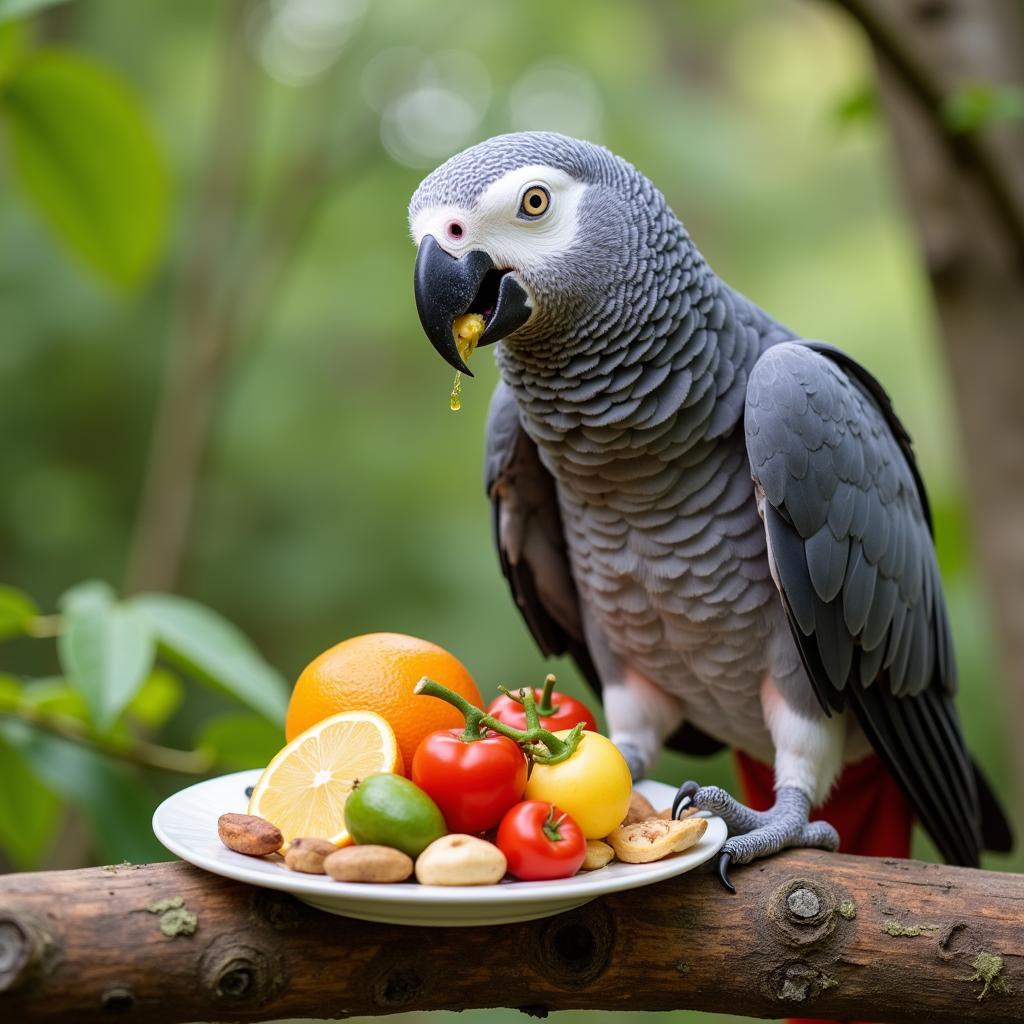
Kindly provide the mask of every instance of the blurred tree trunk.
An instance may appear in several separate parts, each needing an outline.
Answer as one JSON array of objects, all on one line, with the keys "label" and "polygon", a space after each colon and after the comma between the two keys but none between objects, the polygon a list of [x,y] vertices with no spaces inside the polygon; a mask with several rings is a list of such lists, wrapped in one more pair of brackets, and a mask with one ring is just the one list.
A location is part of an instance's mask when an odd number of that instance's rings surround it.
[{"label": "blurred tree trunk", "polygon": [[[186,558],[204,466],[218,412],[241,350],[263,327],[310,228],[326,200],[361,174],[377,153],[375,124],[368,107],[341,140],[323,127],[335,121],[340,63],[301,98],[311,115],[292,141],[268,197],[253,216],[254,200],[246,192],[260,127],[258,115],[263,88],[262,74],[250,51],[249,25],[257,0],[230,0],[223,23],[219,84],[211,115],[209,141],[202,166],[191,230],[180,269],[167,361],[139,507],[129,552],[124,590],[175,590]],[[349,41],[350,51],[358,52],[358,42]]]},{"label": "blurred tree trunk", "polygon": [[[919,231],[958,407],[974,531],[989,590],[1001,669],[1013,724],[1024,728],[1024,119],[993,121],[958,135],[950,129],[951,97],[984,99],[986,87],[997,90],[1024,85],[1024,4],[1019,0],[837,0],[866,30],[875,51],[883,107],[889,122],[908,202]],[[1014,742],[1017,795],[1024,795],[1024,747]]]},{"label": "blurred tree trunk", "polygon": [[226,267],[233,255],[251,157],[251,140],[255,124],[255,102],[259,89],[258,72],[247,46],[246,20],[251,10],[250,0],[232,0],[224,17],[218,66],[220,79],[210,124],[210,139],[177,286],[167,360],[135,530],[130,547],[125,590],[172,590],[181,570],[203,457],[226,367],[227,349],[227,316],[222,291]]}]

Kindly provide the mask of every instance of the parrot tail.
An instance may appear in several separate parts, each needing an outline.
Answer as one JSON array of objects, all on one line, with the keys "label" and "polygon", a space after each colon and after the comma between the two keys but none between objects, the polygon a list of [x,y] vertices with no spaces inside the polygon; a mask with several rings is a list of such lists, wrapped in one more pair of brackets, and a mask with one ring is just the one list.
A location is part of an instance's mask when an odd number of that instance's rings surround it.
[{"label": "parrot tail", "polygon": [[[911,832],[914,816],[909,804],[896,783],[877,756],[871,755],[859,761],[845,766],[826,803],[812,811],[811,820],[823,819],[831,823],[840,834],[840,852],[868,856],[905,858],[910,856]],[[980,768],[973,764],[981,814],[981,826],[984,849],[1000,853],[1010,852],[1015,844],[1012,829],[1001,805]],[[770,767],[741,752],[736,752],[737,766],[746,801],[752,809],[765,810],[772,806],[774,799],[774,773]]]},{"label": "parrot tail", "polygon": [[1000,803],[979,766],[973,762],[976,785],[981,813],[981,829],[984,848],[992,852],[1005,853],[1012,851],[1014,844],[1013,832]]}]

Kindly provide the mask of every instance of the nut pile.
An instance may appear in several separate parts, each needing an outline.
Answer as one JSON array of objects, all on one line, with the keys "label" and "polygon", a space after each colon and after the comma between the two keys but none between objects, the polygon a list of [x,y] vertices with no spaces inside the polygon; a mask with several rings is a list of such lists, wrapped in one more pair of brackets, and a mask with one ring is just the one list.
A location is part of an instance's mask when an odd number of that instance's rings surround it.
[{"label": "nut pile", "polygon": [[[337,881],[363,883],[399,883],[414,877],[420,884],[442,886],[493,885],[507,875],[506,855],[493,843],[474,835],[451,833],[432,841],[415,859],[393,847],[374,844],[357,844],[339,848],[324,838],[299,836],[286,845],[278,827],[255,815],[225,813],[218,819],[218,834],[224,845],[235,852],[260,858],[282,852],[284,866],[296,872],[327,876]],[[634,790],[624,822],[603,840],[588,839],[581,871],[596,871],[617,859],[627,863],[650,863],[692,847],[705,832],[708,820],[692,816],[674,822],[668,810],[658,812],[642,794]]]}]

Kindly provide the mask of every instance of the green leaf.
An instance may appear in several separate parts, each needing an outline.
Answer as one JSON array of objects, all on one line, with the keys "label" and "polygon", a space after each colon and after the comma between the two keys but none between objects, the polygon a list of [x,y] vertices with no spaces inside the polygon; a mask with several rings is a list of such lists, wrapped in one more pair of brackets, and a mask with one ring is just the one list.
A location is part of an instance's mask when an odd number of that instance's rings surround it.
[{"label": "green leaf", "polygon": [[66,0],[0,0],[0,22],[3,22],[37,12],[42,9],[66,2]]},{"label": "green leaf", "polygon": [[24,23],[19,21],[10,21],[5,23],[0,23],[0,88],[1,90],[6,80],[12,77],[16,71],[25,53],[26,33]]},{"label": "green leaf", "polygon": [[31,768],[17,750],[0,737],[0,779],[4,780],[0,788],[0,846],[18,869],[25,870],[36,867],[39,858],[51,839],[57,825],[60,800],[49,788],[37,779]]},{"label": "green leaf", "polygon": [[22,687],[20,681],[15,677],[4,673],[0,673],[0,710],[13,708],[21,702],[22,696]]},{"label": "green leaf", "polygon": [[833,113],[838,123],[844,127],[866,123],[877,119],[879,112],[879,101],[877,91],[873,83],[865,82],[857,86],[840,98],[834,107]]},{"label": "green leaf", "polygon": [[131,599],[131,604],[147,617],[158,639],[161,651],[167,658],[201,680],[222,690],[274,722],[283,723],[287,702],[288,688],[280,674],[266,662],[242,632],[216,613],[192,601],[172,595],[148,594]]},{"label": "green leaf", "polygon": [[86,699],[93,719],[100,729],[109,729],[142,685],[152,668],[155,655],[155,642],[147,618],[136,609],[126,605],[114,605],[101,603],[76,604],[66,615],[65,627],[58,640],[58,650],[62,666],[70,682],[82,692]]},{"label": "green leaf", "polygon": [[154,730],[162,726],[181,704],[184,696],[184,687],[178,676],[166,669],[158,666],[150,674],[137,694],[128,705],[125,711],[126,715],[145,727]]},{"label": "green leaf", "polygon": [[5,585],[0,585],[0,640],[14,636],[24,635],[28,633],[31,622],[39,613],[39,609],[29,596],[21,591]]},{"label": "green leaf", "polygon": [[227,713],[207,719],[198,735],[196,745],[200,749],[208,749],[217,756],[219,766],[233,770],[264,767],[283,746],[285,741],[281,727],[260,716],[244,713]]},{"label": "green leaf", "polygon": [[0,96],[7,121],[12,169],[23,190],[64,243],[97,272],[119,286],[136,285],[150,272],[163,244],[167,220],[168,188],[164,160],[143,111],[128,82],[98,63],[65,51],[47,48],[28,56]]},{"label": "green leaf", "polygon": [[943,120],[951,131],[959,133],[971,133],[982,129],[992,123],[1005,120],[1024,119],[1024,86],[999,87],[991,83],[976,83],[960,89],[947,98],[942,109]]},{"label": "green leaf", "polygon": [[116,600],[116,594],[113,588],[106,582],[98,579],[84,581],[73,586],[63,593],[58,600],[58,607],[65,612],[72,612],[84,610],[91,607],[112,605]]},{"label": "green leaf", "polygon": [[38,710],[48,713],[67,716],[86,723],[90,717],[89,708],[83,694],[61,677],[35,680],[25,685],[22,691],[22,699]]},{"label": "green leaf", "polygon": [[169,855],[153,836],[150,822],[157,800],[133,768],[109,761],[100,754],[58,738],[35,732],[21,722],[0,723],[0,736],[18,751],[40,781],[82,810],[89,822],[96,851],[105,863],[115,863],[125,859],[135,863],[171,859]]}]

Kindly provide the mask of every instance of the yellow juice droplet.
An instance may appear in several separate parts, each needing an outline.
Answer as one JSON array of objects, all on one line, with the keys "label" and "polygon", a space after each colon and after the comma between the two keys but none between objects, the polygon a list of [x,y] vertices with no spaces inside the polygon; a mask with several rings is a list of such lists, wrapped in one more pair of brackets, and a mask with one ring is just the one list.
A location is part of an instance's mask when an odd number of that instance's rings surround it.
[{"label": "yellow juice droplet", "polygon": [[[464,362],[468,362],[477,345],[479,339],[485,328],[483,318],[478,314],[465,314],[455,319],[452,326],[454,338],[460,355]],[[457,372],[454,380],[449,402],[450,411],[459,411],[461,407],[462,372]]]}]

